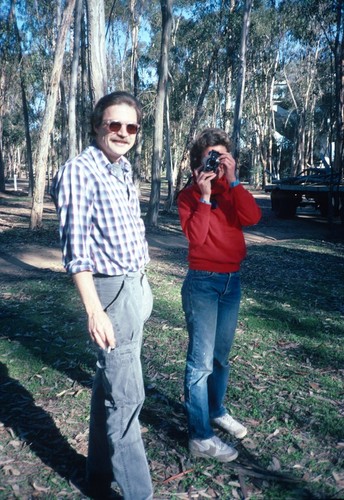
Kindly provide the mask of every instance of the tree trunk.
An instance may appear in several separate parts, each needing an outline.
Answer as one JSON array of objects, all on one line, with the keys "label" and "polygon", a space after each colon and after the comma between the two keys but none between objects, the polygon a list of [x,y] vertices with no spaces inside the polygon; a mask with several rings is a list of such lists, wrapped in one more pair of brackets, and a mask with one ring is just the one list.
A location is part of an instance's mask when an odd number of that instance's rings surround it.
[{"label": "tree trunk", "polygon": [[170,122],[169,101],[169,97],[167,93],[166,100],[166,113],[165,117],[166,125],[166,139],[165,137],[166,143],[166,177],[168,185],[168,193],[167,198],[165,204],[165,208],[167,211],[171,211],[174,199],[174,181],[172,161],[171,145],[170,134]]},{"label": "tree trunk", "polygon": [[92,106],[102,97],[107,93],[107,66],[105,46],[105,23],[104,0],[87,0],[88,17],[90,64],[90,87]]},{"label": "tree trunk", "polygon": [[335,52],[335,100],[336,104],[335,147],[334,168],[335,172],[343,175],[344,161],[344,30],[343,26],[344,20],[344,0],[337,0],[337,27],[334,52]]},{"label": "tree trunk", "polygon": [[20,82],[22,101],[23,114],[24,122],[26,145],[26,151],[27,163],[29,175],[29,184],[28,195],[32,197],[34,186],[33,164],[32,153],[32,146],[30,130],[29,118],[28,105],[26,95],[26,85],[24,76],[23,71],[24,60],[21,47],[21,40],[20,33],[18,27],[15,9],[15,0],[13,0],[11,7],[11,15],[14,19],[13,20],[14,29],[17,43],[18,47],[18,63],[20,70]]},{"label": "tree trunk", "polygon": [[59,111],[60,118],[59,121],[59,128],[61,140],[60,141],[60,148],[56,148],[58,163],[62,164],[66,162],[69,157],[68,142],[68,113],[66,97],[66,88],[64,80],[64,76],[62,73],[60,80],[60,88]]},{"label": "tree trunk", "polygon": [[138,94],[138,85],[139,81],[138,68],[138,44],[139,22],[139,14],[137,11],[137,0],[130,0],[131,27],[132,36],[131,61],[131,88],[135,96],[139,95]]},{"label": "tree trunk", "polygon": [[227,65],[225,75],[225,93],[224,116],[224,120],[223,118],[224,126],[224,130],[228,133],[229,133],[231,126],[231,101],[232,79],[232,68],[227,62]]},{"label": "tree trunk", "polygon": [[81,55],[80,59],[81,63],[81,108],[79,114],[82,123],[81,127],[78,127],[79,131],[79,142],[80,144],[79,149],[82,150],[89,142],[89,116],[91,112],[91,106],[88,100],[88,86],[89,78],[88,80],[87,61],[87,44],[86,23],[85,16],[82,16],[81,23]]},{"label": "tree trunk", "polygon": [[47,159],[48,159],[49,139],[54,123],[55,112],[58,92],[62,69],[64,52],[69,28],[71,23],[74,8],[76,0],[69,0],[66,6],[59,31],[56,47],[52,72],[50,80],[50,88],[46,97],[45,108],[38,147],[37,162],[35,172],[36,176],[33,196],[33,200],[30,221],[30,229],[36,229],[42,227],[42,221],[44,197]]},{"label": "tree trunk", "polygon": [[73,57],[71,67],[70,88],[68,108],[68,116],[69,142],[68,146],[69,154],[69,158],[72,158],[76,156],[78,148],[77,147],[76,115],[77,115],[76,103],[77,89],[78,69],[80,50],[80,45],[81,23],[83,0],[76,0],[75,11],[74,28]]},{"label": "tree trunk", "polygon": [[186,170],[187,166],[189,151],[192,142],[195,136],[196,130],[201,117],[204,111],[203,106],[204,100],[209,88],[211,79],[213,65],[216,60],[218,52],[218,47],[215,47],[207,68],[202,89],[200,94],[198,100],[195,113],[191,124],[178,170],[176,183],[176,187],[174,196],[175,200],[177,196],[182,187],[182,182],[183,172]]},{"label": "tree trunk", "polygon": [[161,168],[163,144],[164,107],[166,98],[168,79],[168,56],[172,24],[172,8],[173,0],[161,0],[162,26],[161,51],[159,65],[159,77],[156,104],[153,150],[152,168],[151,191],[148,209],[146,217],[147,224],[151,226],[157,226],[160,198],[161,174]]},{"label": "tree trunk", "polygon": [[242,111],[245,87],[246,71],[246,62],[247,44],[249,32],[250,20],[252,5],[252,0],[246,0],[243,21],[240,52],[240,68],[237,91],[235,107],[232,138],[233,144],[233,150],[232,154],[237,163],[240,151],[240,139],[241,123]]},{"label": "tree trunk", "polygon": [[2,141],[0,136],[0,192],[5,192],[5,182],[4,167],[2,151]]},{"label": "tree trunk", "polygon": [[[137,98],[139,90],[139,82],[138,59],[138,45],[139,21],[140,15],[137,0],[130,0],[131,28],[132,36],[131,59],[131,88],[134,94]],[[137,136],[137,140],[135,146],[133,168],[133,181],[139,191],[141,172],[141,164],[142,142],[142,135],[141,133]],[[139,5],[143,6],[144,0],[140,0]]]},{"label": "tree trunk", "polygon": [[232,30],[232,16],[235,6],[235,0],[230,0],[230,6],[228,10],[228,14],[227,29],[228,30],[226,48],[226,65],[224,83],[225,88],[224,91],[225,97],[223,119],[224,129],[228,134],[232,126],[231,120],[231,106],[232,100],[231,96],[232,92],[232,76],[233,53],[231,49],[231,43],[230,45]]}]

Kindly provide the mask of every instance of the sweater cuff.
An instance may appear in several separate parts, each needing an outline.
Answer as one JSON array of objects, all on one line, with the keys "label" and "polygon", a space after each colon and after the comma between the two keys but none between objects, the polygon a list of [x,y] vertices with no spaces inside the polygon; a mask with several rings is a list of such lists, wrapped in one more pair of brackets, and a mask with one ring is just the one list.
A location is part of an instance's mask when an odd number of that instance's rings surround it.
[{"label": "sweater cuff", "polygon": [[202,198],[201,197],[199,201],[202,203],[203,203],[207,205],[211,205],[211,202],[209,202],[205,200]]}]

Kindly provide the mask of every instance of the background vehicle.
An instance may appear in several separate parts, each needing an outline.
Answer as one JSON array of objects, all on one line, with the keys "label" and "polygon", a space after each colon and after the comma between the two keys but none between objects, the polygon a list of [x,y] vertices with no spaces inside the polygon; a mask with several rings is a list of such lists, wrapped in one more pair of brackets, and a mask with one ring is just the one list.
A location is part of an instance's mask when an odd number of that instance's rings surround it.
[{"label": "background vehicle", "polygon": [[296,214],[297,207],[307,204],[314,204],[316,209],[319,209],[322,216],[330,218],[340,216],[344,224],[344,182],[342,176],[333,174],[330,167],[326,166],[324,167],[311,167],[304,171],[299,175],[278,180],[273,180],[271,184],[266,185],[265,191],[271,193],[271,207],[278,217],[285,218],[293,218]]}]

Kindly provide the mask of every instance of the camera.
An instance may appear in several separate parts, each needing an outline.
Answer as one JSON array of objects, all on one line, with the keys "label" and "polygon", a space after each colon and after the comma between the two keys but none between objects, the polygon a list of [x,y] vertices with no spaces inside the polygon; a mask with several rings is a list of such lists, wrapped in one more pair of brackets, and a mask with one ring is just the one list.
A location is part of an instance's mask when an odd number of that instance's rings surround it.
[{"label": "camera", "polygon": [[214,150],[211,150],[208,155],[208,156],[204,158],[202,163],[203,165],[202,171],[208,172],[212,172],[216,173],[218,167],[220,163],[219,157],[220,153]]}]

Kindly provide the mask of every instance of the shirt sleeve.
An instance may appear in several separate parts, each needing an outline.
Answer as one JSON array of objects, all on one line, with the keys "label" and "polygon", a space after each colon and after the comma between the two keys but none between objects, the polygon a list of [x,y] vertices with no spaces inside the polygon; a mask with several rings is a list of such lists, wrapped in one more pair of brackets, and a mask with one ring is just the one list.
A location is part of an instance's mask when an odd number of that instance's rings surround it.
[{"label": "shirt sleeve", "polygon": [[92,189],[92,183],[90,174],[84,166],[71,162],[65,165],[55,187],[55,196],[59,218],[61,246],[62,244],[63,263],[68,273],[72,274],[85,271],[89,271],[94,272],[94,265],[90,253],[90,248],[89,243],[92,220],[91,219],[91,209],[93,200]]}]

